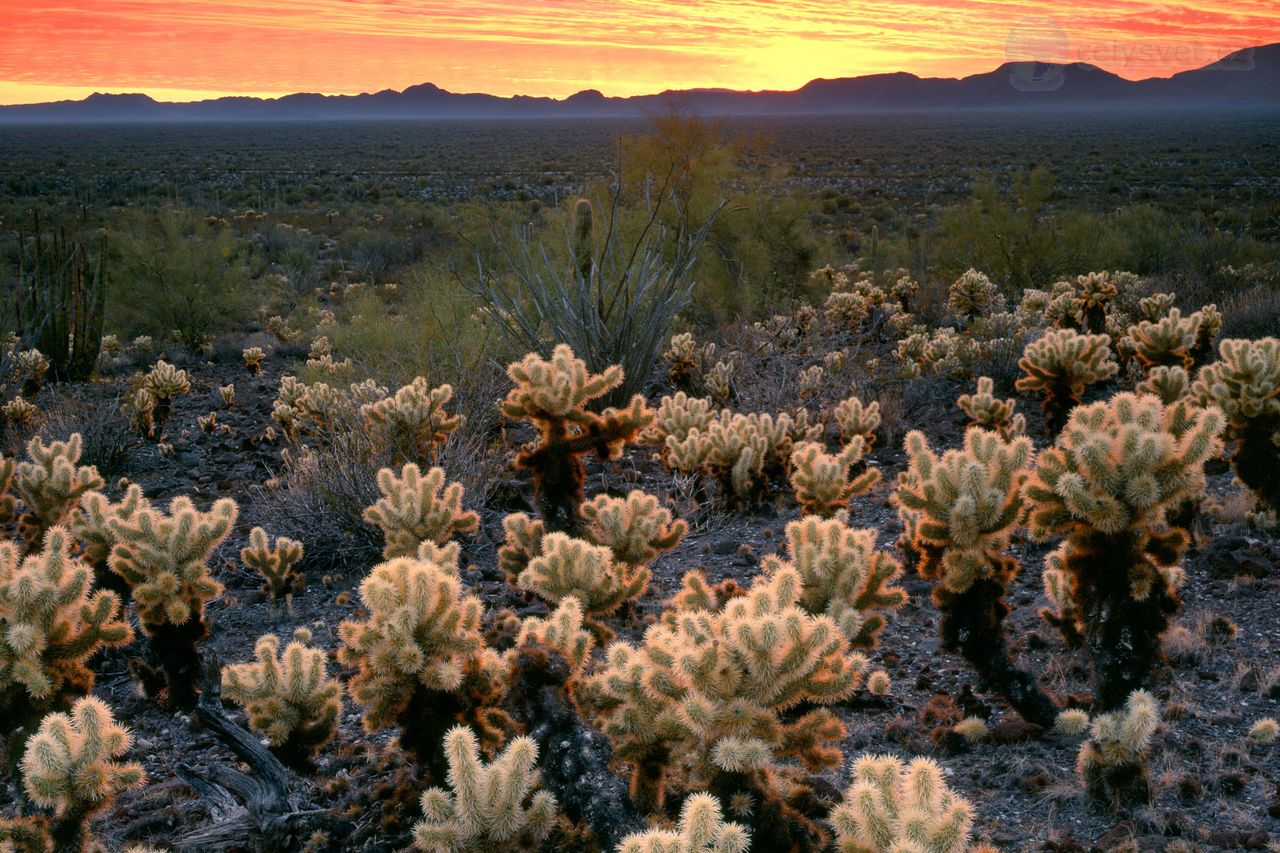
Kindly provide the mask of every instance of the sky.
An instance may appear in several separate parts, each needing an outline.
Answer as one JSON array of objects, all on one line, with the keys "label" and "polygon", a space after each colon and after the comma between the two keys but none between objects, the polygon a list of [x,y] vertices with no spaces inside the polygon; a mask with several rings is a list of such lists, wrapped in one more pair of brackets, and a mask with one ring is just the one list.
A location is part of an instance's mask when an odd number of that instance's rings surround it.
[{"label": "sky", "polygon": [[688,88],[794,89],[815,78],[909,70],[922,76],[961,76],[990,70],[1010,58],[1089,62],[1134,80],[1203,66],[1239,48],[1280,41],[1280,3],[1275,0],[1078,0],[1070,4],[1020,0],[422,0],[0,0],[0,105],[77,98],[98,91],[147,93],[161,100],[193,100],[224,95],[274,96],[293,92],[356,93],[432,82],[450,91],[563,96],[591,87],[615,96]]}]

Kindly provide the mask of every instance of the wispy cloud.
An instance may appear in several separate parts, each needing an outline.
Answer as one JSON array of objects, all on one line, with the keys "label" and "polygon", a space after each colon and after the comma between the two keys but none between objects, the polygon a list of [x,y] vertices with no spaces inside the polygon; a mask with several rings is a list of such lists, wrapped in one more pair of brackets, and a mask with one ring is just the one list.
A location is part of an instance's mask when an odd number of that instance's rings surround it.
[{"label": "wispy cloud", "polygon": [[1044,46],[1137,79],[1203,65],[1238,47],[1280,40],[1280,7],[1270,0],[1160,3],[1147,0],[1077,0],[1068,9],[1026,0],[853,0],[843,3],[809,0],[355,0],[59,0],[5,0],[0,40],[0,100],[21,97],[14,92],[90,89],[208,92],[365,91],[431,81],[455,91],[564,95],[589,87],[620,95],[684,87],[793,88],[814,77],[904,70],[937,75],[960,75],[988,70],[1006,58],[1027,31],[1049,38]]}]

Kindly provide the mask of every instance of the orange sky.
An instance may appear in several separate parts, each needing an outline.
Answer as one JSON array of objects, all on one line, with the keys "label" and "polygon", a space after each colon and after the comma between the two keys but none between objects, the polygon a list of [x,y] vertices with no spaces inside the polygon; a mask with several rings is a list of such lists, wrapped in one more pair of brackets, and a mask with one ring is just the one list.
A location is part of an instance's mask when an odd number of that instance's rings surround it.
[{"label": "orange sky", "polygon": [[163,100],[189,100],[226,94],[272,95],[298,91],[351,93],[433,82],[449,90],[563,96],[588,87],[616,96],[695,86],[793,89],[813,78],[906,70],[923,75],[959,76],[982,71],[1031,52],[1046,58],[1088,61],[1134,79],[1200,66],[1240,47],[1280,41],[1280,4],[1274,0],[1194,0],[1168,3],[1143,0],[1079,0],[1070,4],[1008,0],[596,0],[22,0],[0,0],[0,104],[82,97],[93,91],[143,91]]}]

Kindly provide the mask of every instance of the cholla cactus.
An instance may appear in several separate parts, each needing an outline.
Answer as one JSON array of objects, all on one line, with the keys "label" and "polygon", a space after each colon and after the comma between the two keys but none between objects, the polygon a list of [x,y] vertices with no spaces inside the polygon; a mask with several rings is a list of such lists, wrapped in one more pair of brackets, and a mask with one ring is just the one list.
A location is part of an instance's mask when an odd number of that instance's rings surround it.
[{"label": "cholla cactus", "polygon": [[1271,337],[1259,340],[1231,339],[1221,341],[1219,348],[1221,360],[1206,366],[1199,371],[1191,390],[1192,397],[1202,405],[1215,405],[1225,413],[1227,420],[1227,435],[1235,444],[1232,461],[1237,477],[1249,487],[1268,510],[1280,514],[1280,454],[1276,451],[1280,442],[1280,339]]},{"label": "cholla cactus", "polygon": [[964,450],[950,450],[936,457],[923,434],[913,430],[905,441],[910,465],[900,476],[896,498],[907,537],[920,558],[918,569],[922,577],[936,581],[933,597],[942,614],[943,645],[960,650],[986,683],[1031,722],[1045,726],[1051,725],[1057,708],[1038,686],[1034,677],[1014,665],[1007,652],[1003,624],[1009,610],[1003,596],[1020,567],[1016,559],[1005,554],[1013,531],[1022,520],[1024,507],[1021,490],[1030,475],[1034,448],[1025,436],[1009,442],[986,430],[971,428],[966,431]]},{"label": "cholla cactus", "polygon": [[368,612],[366,619],[344,621],[337,630],[343,644],[338,653],[339,661],[358,670],[347,684],[352,699],[364,706],[364,723],[369,731],[395,723],[401,728],[401,747],[415,759],[428,760],[439,754],[442,729],[458,702],[449,694],[461,688],[468,659],[480,651],[483,644],[479,631],[483,603],[474,596],[465,594],[457,572],[458,546],[453,543],[438,549],[426,543],[422,558],[396,558],[375,567],[360,586],[361,601]]},{"label": "cholla cactus", "polygon": [[633,490],[624,498],[599,495],[581,506],[580,513],[584,522],[581,531],[582,537],[595,544],[606,546],[612,551],[614,559],[632,566],[649,565],[661,554],[675,549],[687,531],[687,523],[679,519],[673,520],[671,512],[659,505],[657,498],[639,490]]},{"label": "cholla cactus", "polygon": [[673,385],[678,389],[685,389],[689,387],[693,372],[698,363],[696,341],[691,333],[686,332],[671,336],[668,348],[663,354],[663,358],[668,362],[668,376]]},{"label": "cholla cactus", "polygon": [[0,406],[0,418],[5,423],[20,427],[26,427],[30,425],[40,410],[35,404],[29,402],[19,395]]},{"label": "cholla cactus", "polygon": [[560,600],[555,610],[545,618],[531,617],[522,620],[516,646],[522,646],[528,643],[538,643],[555,649],[563,654],[575,672],[584,672],[595,644],[590,632],[583,629],[584,617],[581,603],[574,596],[566,596]]},{"label": "cholla cactus", "polygon": [[119,598],[110,591],[92,591],[93,572],[87,564],[70,556],[72,540],[65,528],[55,526],[46,534],[43,551],[23,558],[13,543],[0,543],[0,733],[7,737],[19,728],[32,728],[41,713],[64,702],[66,697],[86,693],[93,687],[94,677],[86,663],[102,648],[124,646],[133,639],[127,620],[121,619]]},{"label": "cholla cactus", "polygon": [[230,410],[234,405],[236,388],[234,384],[228,384],[223,386],[219,386],[219,396],[225,408]]},{"label": "cholla cactus", "polygon": [[377,483],[384,496],[364,511],[364,519],[382,530],[385,542],[383,554],[386,559],[416,555],[421,543],[429,541],[441,546],[457,533],[475,532],[479,525],[478,513],[462,510],[463,486],[457,483],[446,484],[444,470],[435,466],[424,476],[416,464],[406,463],[398,477],[392,469],[383,468],[377,475]]},{"label": "cholla cactus", "polygon": [[798,605],[803,588],[798,572],[784,567],[766,577],[758,577],[747,594],[730,599],[719,612],[698,609],[669,611],[665,621],[647,629],[642,646],[614,642],[607,651],[607,663],[588,683],[589,702],[604,714],[604,729],[614,742],[617,756],[633,764],[632,793],[644,811],[661,811],[667,768],[678,760],[686,789],[707,786],[750,797],[759,804],[770,800],[768,774],[776,758],[794,757],[815,771],[840,761],[839,743],[845,729],[826,708],[784,721],[783,712],[801,703],[828,704],[845,698],[857,688],[866,671],[866,657],[850,651],[848,638],[828,616],[814,616]]},{"label": "cholla cactus", "polygon": [[155,436],[155,400],[143,387],[125,396],[122,408],[128,413],[131,425],[142,437],[149,438]]},{"label": "cholla cactus", "polygon": [[1083,744],[1078,754],[1077,767],[1088,793],[1116,807],[1148,801],[1150,795],[1146,762],[1152,738],[1159,723],[1159,708],[1154,698],[1146,690],[1135,690],[1128,696],[1123,710],[1101,715],[1093,721],[1090,739]]},{"label": "cholla cactus", "polygon": [[1084,638],[1079,627],[1081,619],[1071,587],[1071,579],[1065,567],[1067,555],[1065,544],[1046,555],[1042,572],[1042,585],[1050,606],[1040,610],[1039,614],[1046,622],[1059,630],[1067,647],[1076,648],[1083,644]]},{"label": "cholla cactus", "polygon": [[516,467],[533,473],[543,519],[549,529],[572,532],[575,528],[585,474],[581,457],[593,451],[602,459],[617,458],[625,444],[632,441],[654,420],[642,397],[636,394],[626,409],[609,408],[599,414],[588,411],[585,406],[622,384],[622,368],[615,365],[599,374],[589,374],[583,361],[575,356],[570,346],[557,345],[549,362],[532,353],[508,366],[508,375],[516,385],[502,402],[502,411],[508,418],[529,420],[541,434],[538,444],[522,448],[516,458]]},{"label": "cholla cactus", "polygon": [[845,794],[843,803],[831,810],[830,821],[836,833],[836,846],[840,853],[904,853],[908,851],[928,851],[932,853],[965,853],[979,849],[971,843],[973,809],[971,804],[945,784],[940,766],[929,758],[915,758],[908,764],[891,755],[863,755],[853,762],[851,783]]},{"label": "cholla cactus", "polygon": [[178,369],[161,359],[143,378],[141,388],[147,392],[153,401],[152,417],[156,426],[162,430],[169,418],[172,410],[172,402],[176,397],[190,392],[191,385],[189,376],[185,370]]},{"label": "cholla cactus", "polygon": [[448,414],[444,408],[453,397],[453,387],[447,384],[431,389],[424,377],[416,377],[411,384],[401,387],[394,396],[361,406],[360,411],[369,433],[381,447],[388,449],[401,461],[427,462],[435,459],[439,447],[462,423],[462,417]]},{"label": "cholla cactus", "polygon": [[304,628],[296,631],[283,653],[279,653],[280,640],[273,634],[261,636],[254,647],[256,662],[224,666],[221,673],[222,689],[231,700],[245,708],[251,729],[265,736],[276,755],[291,763],[305,765],[318,748],[329,741],[335,734],[341,707],[339,682],[328,675],[325,650],[310,647],[311,633]]},{"label": "cholla cactus", "polygon": [[723,820],[720,802],[713,796],[705,793],[691,794],[682,806],[678,827],[675,831],[655,829],[629,835],[622,840],[618,853],[746,853],[750,846],[750,835],[743,826]]},{"label": "cholla cactus", "polygon": [[67,522],[83,495],[102,486],[103,482],[94,466],[78,466],[82,443],[81,434],[73,433],[67,441],[54,441],[46,445],[35,435],[26,446],[28,460],[17,464],[14,486],[26,510],[18,519],[18,531],[30,548],[37,548],[50,528]]},{"label": "cholla cactus", "polygon": [[444,737],[444,751],[448,764],[448,782],[452,791],[439,788],[428,789],[420,799],[425,820],[414,825],[414,847],[430,853],[484,853],[488,851],[536,851],[554,828],[558,813],[557,800],[550,794],[538,789],[540,782],[536,767],[538,754],[536,743],[529,737],[517,737],[488,765],[481,760],[476,735],[466,726],[455,726]]},{"label": "cholla cactus", "polygon": [[731,358],[727,360],[718,360],[706,373],[703,380],[703,384],[707,392],[715,402],[723,406],[734,398],[733,379],[736,366],[735,361]]},{"label": "cholla cactus", "polygon": [[262,527],[254,527],[250,534],[250,545],[241,550],[240,556],[243,563],[259,572],[266,581],[263,588],[273,599],[277,599],[292,591],[296,591],[301,586],[302,576],[294,568],[303,558],[303,546],[301,542],[285,537],[277,537],[274,545],[269,544],[267,533]]},{"label": "cholla cactus", "polygon": [[983,376],[977,378],[977,389],[975,393],[962,395],[957,399],[957,405],[968,417],[968,426],[977,427],[997,433],[1005,442],[1025,434],[1025,416],[1015,412],[1017,403],[1013,398],[1002,400],[994,396],[994,381],[989,377]]},{"label": "cholla cactus", "polygon": [[859,474],[852,474],[851,469],[864,459],[867,446],[862,436],[854,436],[848,445],[838,454],[828,454],[818,442],[803,442],[795,446],[791,456],[792,471],[790,481],[804,514],[828,517],[848,508],[850,500],[871,490],[880,479],[880,471],[867,467]]},{"label": "cholla cactus", "polygon": [[242,350],[242,360],[244,365],[251,375],[256,376],[261,375],[266,352],[261,347],[250,347]]},{"label": "cholla cactus", "polygon": [[50,367],[50,363],[44,355],[37,349],[32,348],[18,352],[13,355],[10,367],[10,374],[14,381],[20,383],[22,393],[27,396],[35,396],[42,389],[45,377]]},{"label": "cholla cactus", "polygon": [[1150,322],[1154,322],[1167,315],[1174,308],[1177,299],[1176,294],[1169,292],[1156,292],[1140,299],[1138,304],[1141,317]]},{"label": "cholla cactus", "polygon": [[219,427],[217,411],[210,411],[207,415],[197,416],[197,424],[201,431],[207,434],[212,434],[218,431]]},{"label": "cholla cactus", "polygon": [[828,615],[846,635],[854,647],[874,648],[890,614],[908,600],[905,591],[892,584],[901,577],[901,566],[889,553],[875,549],[875,531],[851,529],[841,518],[827,520],[809,517],[788,523],[786,530],[790,558],[784,562],[777,554],[766,557],[762,563],[764,573],[775,574],[785,569],[796,570],[802,581],[801,607],[814,615]]},{"label": "cholla cactus", "polygon": [[666,439],[671,436],[681,443],[693,429],[705,432],[721,412],[710,399],[690,397],[681,390],[673,396],[666,396],[661,399],[652,424],[640,434],[638,441],[642,445],[660,448],[665,462],[666,456]]},{"label": "cholla cactus", "polygon": [[1168,508],[1198,496],[1204,489],[1204,462],[1221,450],[1222,413],[1216,407],[1188,412],[1180,407],[1164,407],[1156,397],[1124,393],[1107,402],[1077,408],[1054,446],[1044,452],[1023,493],[1031,510],[1030,530],[1037,539],[1066,535],[1062,569],[1069,575],[1082,631],[1092,653],[1097,681],[1096,700],[1101,711],[1113,710],[1145,682],[1159,654],[1159,639],[1176,607],[1182,571],[1177,562],[1190,541],[1184,530],[1167,527]]},{"label": "cholla cactus", "polygon": [[682,441],[671,435],[666,440],[667,462],[672,469],[688,473],[704,473],[718,482],[727,501],[734,503],[750,503],[756,501],[767,491],[771,477],[786,471],[797,435],[812,440],[821,432],[820,426],[806,427],[804,420],[794,419],[789,415],[741,414],[724,410],[705,430],[691,429]]},{"label": "cholla cactus", "polygon": [[985,275],[970,268],[949,286],[947,306],[952,316],[962,324],[968,324],[976,318],[996,312],[1005,310],[1004,300],[997,286]]},{"label": "cholla cactus", "polygon": [[237,515],[237,505],[230,499],[217,500],[208,512],[199,512],[189,498],[180,495],[170,503],[168,516],[148,506],[137,509],[131,516],[115,515],[109,522],[115,541],[108,560],[109,568],[129,585],[142,627],[152,640],[152,646],[163,666],[169,704],[184,711],[194,707],[200,662],[196,646],[208,635],[203,613],[206,604],[220,595],[224,588],[210,575],[207,562],[229,533]]},{"label": "cholla cactus", "polygon": [[1026,375],[1016,381],[1015,386],[1019,391],[1040,391],[1046,396],[1043,405],[1050,434],[1055,436],[1064,426],[1072,408],[1080,403],[1086,386],[1111,378],[1119,370],[1110,351],[1111,338],[1106,335],[1082,335],[1070,329],[1056,329],[1048,332],[1040,339],[1028,345],[1018,363]]},{"label": "cholla cactus", "polygon": [[1193,314],[1191,318],[1196,323],[1196,340],[1190,351],[1194,365],[1200,367],[1209,362],[1213,356],[1213,346],[1219,335],[1224,324],[1224,318],[1215,304],[1208,304]]},{"label": "cholla cactus", "polygon": [[1171,308],[1167,315],[1155,322],[1143,320],[1129,329],[1128,335],[1130,347],[1143,366],[1149,369],[1156,366],[1178,366],[1189,368],[1194,363],[1190,351],[1197,341],[1199,325],[1197,315],[1183,318],[1179,309]]},{"label": "cholla cactus", "polygon": [[876,305],[874,299],[862,292],[838,291],[828,294],[823,305],[824,315],[829,324],[841,330],[856,331],[869,316]]},{"label": "cholla cactus", "polygon": [[593,544],[558,532],[547,533],[541,543],[541,554],[530,561],[516,581],[519,587],[533,592],[553,605],[570,596],[579,600],[586,612],[590,628],[604,640],[611,638],[612,632],[599,620],[640,595],[647,589],[650,573],[644,566],[616,561],[610,548]]},{"label": "cholla cactus", "polygon": [[1156,396],[1167,406],[1173,404],[1189,395],[1191,382],[1190,377],[1186,369],[1180,365],[1168,366],[1154,366],[1142,381],[1134,387],[1137,392]]},{"label": "cholla cactus", "polygon": [[802,400],[807,400],[816,396],[821,390],[825,376],[825,368],[821,365],[812,365],[801,370],[797,377],[797,395]]},{"label": "cholla cactus", "polygon": [[128,732],[116,723],[108,706],[94,696],[76,700],[70,714],[52,713],[43,718],[37,731],[27,742],[22,760],[23,785],[28,796],[38,805],[53,810],[51,834],[58,851],[78,850],[86,846],[86,823],[89,817],[111,803],[119,792],[142,786],[146,775],[139,764],[114,761],[129,750],[131,742]]},{"label": "cholla cactus", "polygon": [[873,401],[865,406],[858,396],[852,396],[838,403],[834,410],[834,417],[840,429],[842,440],[849,443],[855,436],[862,436],[868,450],[874,446],[876,438],[875,433],[881,423],[879,401]]},{"label": "cholla cactus", "polygon": [[1106,331],[1107,307],[1119,296],[1119,288],[1107,272],[1092,272],[1085,275],[1077,276],[1074,289],[1076,298],[1083,321],[1083,326],[1089,333],[1098,334]]},{"label": "cholla cactus", "polygon": [[108,564],[109,556],[117,540],[111,526],[112,519],[129,519],[140,509],[150,507],[140,487],[135,484],[128,484],[123,499],[113,504],[106,495],[97,491],[84,493],[69,520],[69,528],[81,546],[81,557],[93,567],[97,585],[117,592],[127,596],[130,590],[120,577],[109,571]]}]

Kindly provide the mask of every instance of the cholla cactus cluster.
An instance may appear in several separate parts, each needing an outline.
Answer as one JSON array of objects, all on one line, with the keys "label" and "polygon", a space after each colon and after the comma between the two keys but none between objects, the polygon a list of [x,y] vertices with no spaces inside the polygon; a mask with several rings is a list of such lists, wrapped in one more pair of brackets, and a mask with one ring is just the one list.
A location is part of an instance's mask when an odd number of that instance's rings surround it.
[{"label": "cholla cactus cluster", "polygon": [[250,535],[250,545],[240,551],[242,563],[258,571],[265,581],[264,590],[273,598],[280,598],[290,592],[297,591],[301,585],[302,575],[294,569],[304,556],[302,543],[286,537],[277,537],[274,544],[269,543],[267,532],[262,527],[254,527]]},{"label": "cholla cactus cluster", "polygon": [[10,378],[20,385],[22,393],[27,396],[35,396],[42,388],[50,366],[48,359],[37,349],[33,348],[14,352],[9,368]]},{"label": "cholla cactus cluster", "polygon": [[792,569],[801,577],[802,591],[799,602],[809,613],[828,615],[856,647],[873,648],[891,613],[907,600],[906,592],[893,584],[901,575],[901,566],[889,553],[876,549],[875,530],[850,528],[843,519],[824,519],[809,517],[788,523],[786,530],[789,558],[785,560],[778,556],[766,557],[762,563],[763,572],[773,574]]},{"label": "cholla cactus cluster", "polygon": [[967,325],[976,319],[1005,309],[1004,300],[997,286],[985,275],[971,268],[951,284],[948,293],[947,306],[953,317],[962,324]]},{"label": "cholla cactus cluster", "polygon": [[431,389],[424,377],[416,377],[413,382],[400,388],[395,395],[361,407],[360,411],[370,435],[374,437],[378,444],[392,452],[393,456],[405,461],[424,463],[435,459],[439,446],[463,424],[460,416],[448,414],[444,409],[453,397],[453,387],[447,384]]},{"label": "cholla cactus cluster", "polygon": [[724,821],[719,801],[708,793],[692,794],[682,805],[678,826],[675,830],[651,830],[630,835],[623,839],[618,853],[746,853],[750,847],[750,835],[742,825]]},{"label": "cholla cactus cluster", "polygon": [[415,463],[405,463],[398,476],[392,469],[381,469],[377,476],[377,483],[384,496],[364,511],[364,519],[382,530],[385,542],[383,556],[388,559],[415,555],[424,541],[442,545],[456,534],[473,532],[479,527],[479,517],[475,512],[462,509],[463,487],[459,483],[446,483],[444,470],[436,467],[423,474]]},{"label": "cholla cactus cluster", "polygon": [[860,473],[854,474],[852,469],[864,460],[867,444],[861,436],[856,436],[837,454],[826,453],[822,445],[815,442],[803,442],[795,446],[791,455],[792,470],[790,480],[798,501],[806,514],[828,517],[847,509],[852,498],[869,492],[880,479],[880,471],[866,466]]},{"label": "cholla cactus cluster", "polygon": [[222,669],[222,689],[231,700],[245,707],[251,728],[265,736],[269,744],[286,760],[303,762],[336,734],[340,706],[341,685],[328,675],[324,650],[310,647],[311,632],[299,628],[281,654],[279,638],[271,634],[262,636],[254,646],[255,662],[229,665]]},{"label": "cholla cactus cluster", "polygon": [[582,457],[593,452],[603,459],[614,458],[654,420],[642,397],[636,394],[626,409],[609,408],[599,413],[588,411],[587,405],[622,384],[622,369],[615,365],[599,374],[590,374],[568,345],[557,345],[549,362],[532,353],[508,367],[508,375],[516,385],[502,403],[502,412],[509,418],[527,420],[539,430],[539,442],[521,449],[516,459],[517,467],[533,473],[544,523],[551,529],[572,531],[576,526],[577,509],[582,500],[584,473]]},{"label": "cholla cactus cluster", "polygon": [[908,764],[891,755],[863,755],[853,762],[851,782],[842,802],[831,811],[830,821],[836,833],[836,846],[840,853],[894,853],[898,851],[930,851],[934,853],[965,853],[982,849],[972,844],[973,807],[967,800],[950,789],[943,780],[941,767],[928,758],[916,758]]},{"label": "cholla cactus cluster", "polygon": [[145,392],[152,402],[151,418],[157,428],[162,429],[169,419],[174,399],[191,391],[190,375],[184,370],[179,369],[162,359],[143,377],[140,390]]},{"label": "cholla cactus cluster", "polygon": [[19,395],[0,406],[0,419],[5,423],[19,427],[25,427],[30,426],[40,411],[39,407]]},{"label": "cholla cactus cluster", "polygon": [[1189,542],[1186,532],[1166,525],[1169,508],[1204,491],[1204,462],[1221,450],[1222,413],[1214,407],[1189,413],[1177,407],[1166,407],[1155,397],[1123,393],[1106,402],[1077,408],[1054,446],[1044,452],[1024,491],[1030,510],[1030,532],[1039,539],[1066,536],[1061,568],[1069,577],[1080,632],[1086,637],[1094,660],[1098,705],[1105,711],[1118,707],[1133,690],[1142,687],[1159,654],[1159,639],[1176,604],[1182,573],[1177,561]]},{"label": "cholla cactus cluster", "polygon": [[806,418],[801,416],[734,413],[724,409],[705,429],[691,428],[682,441],[674,435],[667,436],[665,444],[667,464],[674,470],[705,475],[718,482],[725,499],[732,504],[750,504],[758,501],[766,492],[772,477],[786,471],[796,439],[815,439],[822,428],[809,426]]},{"label": "cholla cactus cluster", "polygon": [[983,376],[977,378],[977,390],[972,394],[961,395],[957,400],[957,404],[967,417],[969,426],[977,427],[997,433],[1001,438],[1007,441],[1024,434],[1026,425],[1025,416],[1016,412],[1016,401],[1012,399],[998,399],[994,393],[994,381],[989,377]]},{"label": "cholla cactus cluster", "polygon": [[880,406],[878,401],[873,401],[869,404],[864,404],[858,396],[851,396],[837,404],[834,410],[835,420],[839,427],[843,442],[851,442],[856,437],[862,437],[868,449],[874,446],[876,438],[875,434],[881,424]]},{"label": "cholla cactus cluster", "polygon": [[662,355],[668,364],[668,378],[677,389],[687,389],[690,385],[694,371],[698,368],[700,359],[696,341],[690,332],[673,335],[670,340],[668,348]]},{"label": "cholla cactus cluster", "polygon": [[39,436],[33,437],[27,444],[28,459],[17,464],[13,484],[25,510],[18,518],[19,533],[31,549],[40,546],[46,532],[55,525],[66,524],[84,494],[102,486],[103,482],[95,467],[78,465],[82,443],[80,433],[74,433],[65,441],[42,442]]},{"label": "cholla cactus cluster", "polygon": [[265,354],[264,350],[259,347],[250,347],[242,350],[242,360],[246,368],[252,376],[256,376],[261,375]]},{"label": "cholla cactus cluster", "polygon": [[554,796],[539,789],[539,775],[536,768],[538,750],[533,740],[527,737],[514,738],[490,764],[482,762],[475,734],[464,725],[449,730],[444,739],[450,790],[431,788],[422,795],[421,804],[424,820],[414,826],[414,847],[429,853],[480,853],[491,850],[535,850],[550,835],[558,815],[558,807]]},{"label": "cholla cactus cluster", "polygon": [[1050,435],[1056,435],[1066,423],[1072,408],[1079,404],[1086,386],[1112,378],[1118,370],[1110,349],[1111,339],[1108,335],[1082,335],[1070,329],[1049,330],[1042,338],[1027,346],[1018,364],[1026,375],[1016,381],[1018,391],[1038,391],[1045,395],[1043,406]]},{"label": "cholla cactus cluster", "polygon": [[640,596],[647,588],[651,573],[645,566],[615,560],[613,551],[609,547],[595,545],[554,531],[542,538],[539,556],[530,560],[527,567],[517,578],[518,587],[533,592],[553,605],[568,597],[573,597],[581,603],[589,620],[588,624],[605,640],[612,634],[598,618],[614,612],[626,602]]},{"label": "cholla cactus cluster", "polygon": [[1146,762],[1152,738],[1159,724],[1159,707],[1152,695],[1144,690],[1136,690],[1128,696],[1123,709],[1101,715],[1092,722],[1090,739],[1083,744],[1078,754],[1077,767],[1089,795],[1117,806],[1145,802],[1150,796]]}]

